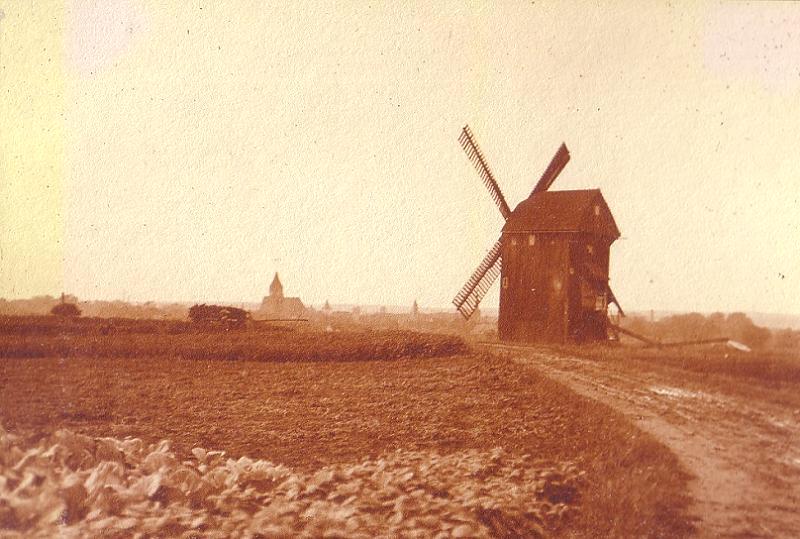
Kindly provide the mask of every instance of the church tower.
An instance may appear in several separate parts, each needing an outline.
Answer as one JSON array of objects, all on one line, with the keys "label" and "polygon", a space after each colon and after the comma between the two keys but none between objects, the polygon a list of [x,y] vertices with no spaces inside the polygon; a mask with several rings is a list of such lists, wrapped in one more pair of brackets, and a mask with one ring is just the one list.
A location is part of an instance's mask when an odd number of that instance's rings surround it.
[{"label": "church tower", "polygon": [[277,272],[276,272],[273,280],[269,288],[269,296],[275,298],[283,298],[283,287],[281,283]]},{"label": "church tower", "polygon": [[269,287],[269,294],[263,298],[261,306],[258,312],[259,318],[263,320],[290,319],[302,319],[306,314],[306,309],[299,297],[285,297],[282,284],[277,271]]}]

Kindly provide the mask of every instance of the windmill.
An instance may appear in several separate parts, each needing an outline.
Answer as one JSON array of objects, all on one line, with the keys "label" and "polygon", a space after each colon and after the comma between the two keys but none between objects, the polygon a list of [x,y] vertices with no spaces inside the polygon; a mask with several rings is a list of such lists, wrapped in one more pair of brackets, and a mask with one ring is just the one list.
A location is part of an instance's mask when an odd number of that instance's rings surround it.
[{"label": "windmill", "polygon": [[549,191],[550,187],[569,161],[570,154],[565,144],[561,145],[529,195],[512,211],[505,199],[493,174],[469,127],[465,125],[458,140],[487,188],[505,221],[501,235],[453,300],[453,304],[466,319],[470,318],[497,277],[502,275],[498,329],[501,340],[557,342],[599,340],[607,338],[607,306],[609,302],[619,305],[608,284],[609,247],[620,235],[609,209],[599,190]]}]

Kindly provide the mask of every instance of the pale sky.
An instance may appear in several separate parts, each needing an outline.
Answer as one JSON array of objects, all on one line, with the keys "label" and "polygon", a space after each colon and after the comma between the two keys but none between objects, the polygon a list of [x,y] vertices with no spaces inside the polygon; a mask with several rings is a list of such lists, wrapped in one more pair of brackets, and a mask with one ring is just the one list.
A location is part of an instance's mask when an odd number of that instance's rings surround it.
[{"label": "pale sky", "polygon": [[[622,233],[611,252],[611,284],[626,310],[800,312],[800,2],[614,2],[601,8],[590,2],[371,2],[165,2],[131,0],[46,2],[0,1],[0,220],[0,297],[16,297],[67,292],[84,299],[251,302],[265,295],[274,272],[279,270],[287,292],[309,303],[418,304],[445,308],[500,233],[502,218],[456,140],[466,122],[478,139],[512,208],[529,192],[562,140],[573,158],[551,189],[601,188]],[[482,306],[497,307],[497,283]]]}]

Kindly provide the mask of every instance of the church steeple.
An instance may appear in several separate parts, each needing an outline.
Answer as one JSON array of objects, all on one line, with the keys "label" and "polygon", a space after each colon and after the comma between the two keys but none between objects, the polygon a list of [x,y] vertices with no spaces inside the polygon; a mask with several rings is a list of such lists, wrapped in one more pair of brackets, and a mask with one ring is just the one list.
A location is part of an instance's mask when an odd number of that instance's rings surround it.
[{"label": "church steeple", "polygon": [[273,280],[269,288],[269,295],[272,297],[283,298],[283,287],[281,283],[277,272],[276,272]]}]

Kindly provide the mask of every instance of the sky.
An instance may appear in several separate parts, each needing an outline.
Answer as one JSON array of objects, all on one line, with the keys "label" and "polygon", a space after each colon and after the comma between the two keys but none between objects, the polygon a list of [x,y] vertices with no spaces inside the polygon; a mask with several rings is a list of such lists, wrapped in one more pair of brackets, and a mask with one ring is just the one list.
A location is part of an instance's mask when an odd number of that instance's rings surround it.
[{"label": "sky", "polygon": [[[315,305],[323,302],[446,307],[499,235],[503,220],[457,141],[462,126],[469,123],[512,208],[527,195],[562,141],[573,157],[551,189],[600,188],[623,234],[611,250],[611,285],[625,310],[800,312],[800,4],[792,2],[612,2],[603,7],[589,2],[278,2],[0,1],[0,298],[68,292],[82,299],[253,302],[265,295],[274,272],[279,271],[287,293]],[[497,307],[497,283],[482,304]]]}]

